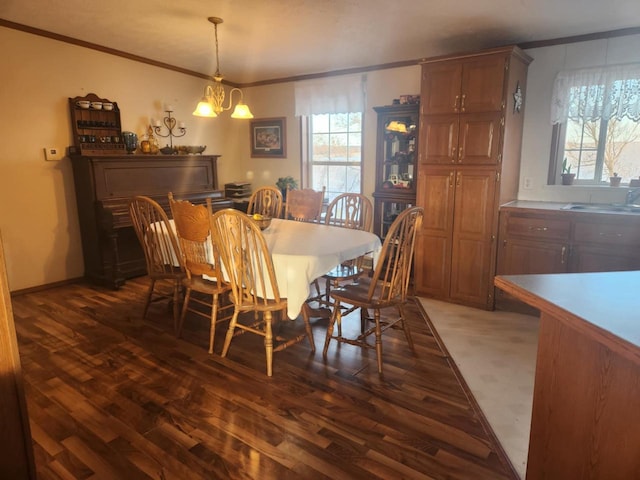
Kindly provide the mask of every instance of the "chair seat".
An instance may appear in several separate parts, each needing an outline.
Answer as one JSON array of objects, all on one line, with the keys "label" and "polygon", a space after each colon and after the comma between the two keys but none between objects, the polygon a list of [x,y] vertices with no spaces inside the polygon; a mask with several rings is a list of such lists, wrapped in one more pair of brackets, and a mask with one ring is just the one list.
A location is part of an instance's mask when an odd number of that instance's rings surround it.
[{"label": "chair seat", "polygon": [[374,292],[373,298],[369,300],[369,291],[371,280],[369,277],[362,277],[357,283],[349,284],[333,289],[330,295],[335,300],[352,305],[355,307],[376,308],[384,308],[401,303],[401,299],[393,300],[385,300],[383,301],[378,299],[379,291]]},{"label": "chair seat", "polygon": [[226,292],[230,290],[230,286],[227,284],[214,281],[208,280],[202,277],[192,277],[191,278],[185,277],[182,281],[183,286],[204,294],[220,294]]}]

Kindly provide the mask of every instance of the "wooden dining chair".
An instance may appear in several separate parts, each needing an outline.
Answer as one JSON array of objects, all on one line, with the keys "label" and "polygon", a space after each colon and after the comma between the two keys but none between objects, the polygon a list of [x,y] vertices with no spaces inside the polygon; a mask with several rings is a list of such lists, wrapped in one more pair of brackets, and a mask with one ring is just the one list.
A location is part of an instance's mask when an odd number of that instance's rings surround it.
[{"label": "wooden dining chair", "polygon": [[[210,197],[206,199],[206,205],[194,205],[190,202],[175,200],[171,191],[168,195],[183,263],[186,275],[183,281],[185,295],[177,331],[179,336],[182,331],[186,315],[188,311],[210,320],[209,353],[213,353],[213,346],[215,338],[215,331],[217,323],[230,319],[230,315],[219,317],[220,313],[230,309],[232,304],[222,305],[224,295],[230,291],[229,285],[223,282],[220,267],[219,255],[211,236],[210,221],[212,210]],[[210,297],[212,301],[208,302],[197,296],[192,295],[193,291]],[[204,312],[196,306],[207,308]]]},{"label": "wooden dining chair", "polygon": [[[333,310],[327,330],[323,352],[325,360],[331,339],[365,348],[376,348],[378,372],[382,374],[382,333],[389,328],[402,328],[411,349],[413,350],[413,343],[408,325],[405,319],[404,306],[406,302],[414,250],[416,233],[421,227],[423,216],[423,207],[412,207],[402,212],[391,225],[386,237],[372,277],[362,277],[357,284],[348,284],[332,290],[330,295],[334,302]],[[342,302],[360,308],[361,334],[356,338],[347,338],[342,336]],[[381,320],[380,310],[395,306],[398,314],[397,319]],[[370,335],[375,335],[375,346],[366,341]],[[375,313],[372,319],[368,314],[369,308]],[[338,326],[338,333],[334,336],[334,329],[336,322]],[[375,323],[371,328],[366,328],[371,321]]]},{"label": "wooden dining chair", "polygon": [[[134,196],[129,202],[129,212],[134,229],[143,251],[150,282],[142,317],[146,319],[150,303],[168,298],[172,299],[173,309],[174,331],[178,334],[178,325],[181,283],[185,277],[185,272],[179,261],[179,249],[177,240],[166,214],[161,206],[154,200],[146,196]],[[170,295],[156,290],[157,281],[167,280],[171,282],[172,288]]]},{"label": "wooden dining chair", "polygon": [[324,195],[326,190],[324,186],[320,192],[309,188],[301,189],[287,189],[286,198],[285,219],[290,219],[298,221],[313,222],[319,222],[321,218]]},{"label": "wooden dining chair", "polygon": [[[365,195],[353,193],[342,193],[329,203],[325,216],[325,224],[358,230],[371,231],[373,212],[373,207],[371,202]],[[365,256],[361,256],[356,259],[352,259],[338,265],[322,277],[325,281],[325,290],[321,293],[318,280],[314,281],[316,295],[308,301],[316,301],[322,305],[330,306],[330,291],[332,287],[336,288],[344,281],[355,281],[364,271]]]},{"label": "wooden dining chair", "polygon": [[264,186],[255,190],[249,199],[247,211],[248,214],[254,214],[256,213],[273,218],[280,218],[282,213],[283,197],[281,191],[275,187],[269,186]]},{"label": "wooden dining chair", "polygon": [[[275,313],[280,320],[286,318],[287,299],[280,296],[271,255],[259,227],[246,215],[234,209],[226,209],[215,213],[212,219],[212,228],[215,244],[219,245],[221,257],[231,285],[234,312],[226,336],[222,353],[224,358],[227,354],[236,329],[263,336],[266,355],[267,375],[272,376],[273,353],[282,350],[303,339],[305,334],[274,346],[273,326]],[[306,333],[313,353],[315,349],[312,331],[307,314],[303,308],[303,316]],[[253,312],[254,316],[245,316],[242,322],[250,321],[250,324],[239,322],[239,315],[246,312]]]}]

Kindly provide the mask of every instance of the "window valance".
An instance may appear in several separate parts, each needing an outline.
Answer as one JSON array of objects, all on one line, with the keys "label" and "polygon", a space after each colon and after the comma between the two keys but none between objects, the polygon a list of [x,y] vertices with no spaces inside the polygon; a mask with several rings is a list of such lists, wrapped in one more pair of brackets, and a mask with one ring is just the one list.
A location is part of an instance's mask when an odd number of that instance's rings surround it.
[{"label": "window valance", "polygon": [[633,120],[640,120],[640,64],[622,64],[616,65],[562,71],[558,73],[554,84],[551,109],[551,120],[553,124],[562,123],[569,119],[597,120],[602,118],[607,119],[614,117],[620,119],[626,116]]},{"label": "window valance", "polygon": [[360,112],[364,112],[365,107],[366,75],[350,75],[350,76],[326,78],[317,80],[295,82],[295,116],[316,114]]}]

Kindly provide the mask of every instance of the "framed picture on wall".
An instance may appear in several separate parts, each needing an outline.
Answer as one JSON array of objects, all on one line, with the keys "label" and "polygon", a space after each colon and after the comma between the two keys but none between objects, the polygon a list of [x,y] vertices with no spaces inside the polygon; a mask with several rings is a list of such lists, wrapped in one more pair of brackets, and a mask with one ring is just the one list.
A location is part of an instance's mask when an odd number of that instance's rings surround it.
[{"label": "framed picture on wall", "polygon": [[275,118],[250,120],[251,150],[251,157],[269,157],[282,158],[286,157],[286,117],[279,117]]}]

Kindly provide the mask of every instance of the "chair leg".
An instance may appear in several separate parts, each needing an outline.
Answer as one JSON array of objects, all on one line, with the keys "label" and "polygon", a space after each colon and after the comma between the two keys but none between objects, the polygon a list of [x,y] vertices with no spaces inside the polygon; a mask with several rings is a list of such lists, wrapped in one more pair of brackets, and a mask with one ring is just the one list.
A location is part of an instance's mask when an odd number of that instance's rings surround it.
[{"label": "chair leg", "polygon": [[264,314],[265,328],[265,336],[264,341],[266,356],[267,376],[272,377],[273,346],[272,318],[272,312],[267,310]]},{"label": "chair leg", "polygon": [[361,333],[362,334],[365,332],[367,320],[368,320],[368,309],[364,307],[361,307],[360,311],[360,315]]},{"label": "chair leg", "polygon": [[326,359],[329,344],[333,336],[334,325],[338,317],[340,317],[340,303],[337,299],[334,304],[333,311],[328,323],[324,346],[323,351],[323,357]]},{"label": "chair leg", "polygon": [[179,305],[180,289],[181,284],[179,280],[174,280],[173,304],[174,331],[174,333],[177,337],[178,335],[179,315],[180,313]]},{"label": "chair leg", "polygon": [[213,355],[213,347],[215,336],[215,330],[217,317],[218,305],[218,294],[213,294],[211,317],[210,335],[209,344],[209,349],[208,353]]},{"label": "chair leg", "polygon": [[397,307],[401,319],[401,324],[406,338],[410,348],[414,351],[414,346],[409,326],[408,326],[404,312],[404,305],[399,304]]},{"label": "chair leg", "polygon": [[187,288],[185,291],[185,296],[183,302],[182,310],[178,327],[176,334],[176,338],[180,338],[187,311],[191,293],[191,289]]},{"label": "chair leg", "polygon": [[375,338],[377,358],[378,371],[381,375],[382,371],[382,334],[380,320],[380,310],[376,308],[374,309],[375,327]]},{"label": "chair leg", "polygon": [[330,279],[327,278],[326,280],[325,291],[325,301],[327,306],[330,306],[330,297],[331,287],[331,283]]},{"label": "chair leg", "polygon": [[231,341],[233,337],[235,328],[239,314],[239,310],[236,308],[234,308],[234,312],[229,324],[228,330],[227,331],[223,348],[221,356],[226,358]]},{"label": "chair leg", "polygon": [[[311,351],[313,353],[315,353],[315,344],[312,330],[309,318],[310,317],[309,312],[309,307],[307,303],[304,303],[302,309],[303,320],[305,325],[305,328],[310,345]],[[282,316],[286,315],[286,310],[281,311]]]},{"label": "chair leg", "polygon": [[142,318],[146,318],[151,301],[156,281],[155,279],[151,279],[149,286],[149,288],[147,294],[146,302],[143,310],[143,314]]}]

